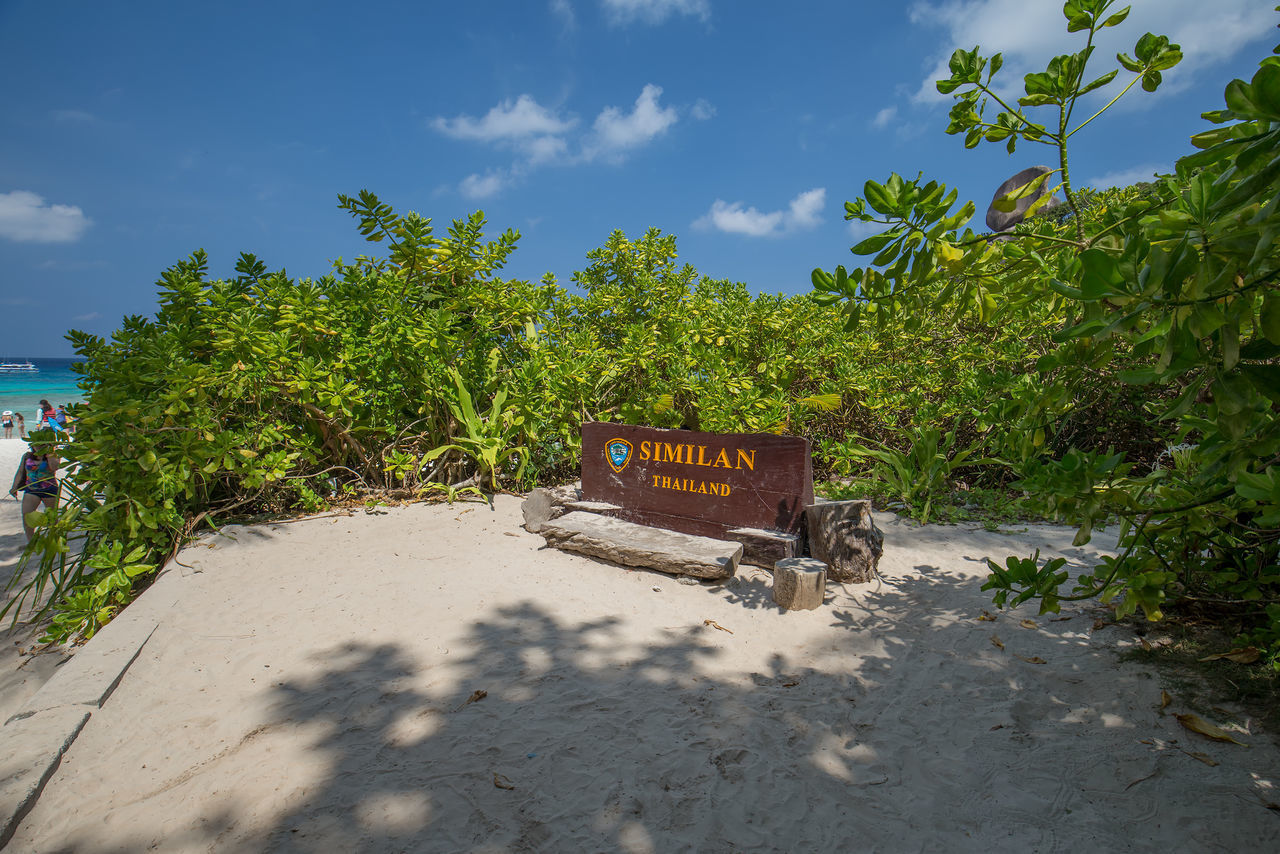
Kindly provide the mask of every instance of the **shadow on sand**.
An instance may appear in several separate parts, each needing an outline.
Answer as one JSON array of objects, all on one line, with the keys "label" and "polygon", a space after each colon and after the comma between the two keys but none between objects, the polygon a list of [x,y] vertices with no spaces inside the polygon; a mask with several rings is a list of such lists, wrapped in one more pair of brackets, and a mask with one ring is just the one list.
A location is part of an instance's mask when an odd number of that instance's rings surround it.
[{"label": "shadow on sand", "polygon": [[[319,651],[322,676],[280,682],[266,690],[269,717],[231,749],[246,772],[278,779],[278,797],[251,815],[205,808],[176,836],[136,827],[136,844],[102,846],[99,839],[79,834],[56,852],[172,850],[308,852],[363,851],[683,851],[950,850],[993,846],[1002,850],[1129,850],[1138,824],[1162,815],[1182,827],[1187,850],[1264,850],[1277,820],[1261,807],[1240,805],[1240,786],[1219,791],[1192,785],[1180,769],[1198,764],[1140,742],[1148,724],[1135,719],[1133,697],[1080,675],[1112,669],[1115,654],[1090,642],[1085,615],[1036,628],[1037,652],[1049,666],[1022,660],[990,641],[998,630],[1012,649],[1020,630],[1010,617],[994,625],[972,621],[989,600],[975,579],[921,565],[920,574],[830,605],[833,627],[798,667],[799,650],[776,649],[756,672],[727,674],[717,667],[727,637],[703,626],[670,629],[663,641],[639,646],[626,640],[617,617],[569,624],[532,601],[493,610],[473,622],[465,647],[430,662],[397,643],[352,642]],[[293,780],[289,768],[270,768],[273,739],[303,738],[309,765],[325,770]],[[775,607],[749,585],[710,592],[756,608]]]}]

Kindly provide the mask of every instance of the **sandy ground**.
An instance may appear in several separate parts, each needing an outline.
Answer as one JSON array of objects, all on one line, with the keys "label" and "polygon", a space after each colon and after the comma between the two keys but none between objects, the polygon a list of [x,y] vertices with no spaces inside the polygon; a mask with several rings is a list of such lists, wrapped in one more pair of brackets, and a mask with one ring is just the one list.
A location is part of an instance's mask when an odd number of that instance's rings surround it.
[{"label": "sandy ground", "polygon": [[[39,628],[23,622],[15,626],[9,614],[0,624],[0,724],[9,719],[69,656],[60,648],[44,649],[35,642],[42,632]],[[0,536],[0,604],[6,603],[16,594],[16,590],[5,590],[16,573],[20,575],[18,587],[31,579],[33,572],[25,567],[19,572],[18,561],[26,542],[22,524],[20,503],[8,494],[17,466],[29,447],[27,442],[16,439],[0,440]]]},{"label": "sandy ground", "polygon": [[1185,710],[1183,696],[1161,713],[1161,679],[1142,665],[1117,660],[1136,640],[1124,626],[1095,627],[1098,605],[1072,606],[1057,621],[1024,609],[985,622],[984,557],[1042,550],[1082,561],[1067,529],[1037,527],[1016,535],[879,520],[887,536],[881,583],[831,587],[820,610],[783,613],[771,602],[769,573],[746,566],[733,584],[692,583],[556,552],[520,528],[519,499],[500,496],[495,505],[418,506],[226,531],[182,552],[177,601],[105,707],[95,712],[9,846],[12,852],[753,851],[1273,851],[1280,815],[1267,804],[1280,800],[1280,753],[1271,737],[1237,709],[1220,716],[1249,747],[1213,742],[1182,729],[1171,713]]}]

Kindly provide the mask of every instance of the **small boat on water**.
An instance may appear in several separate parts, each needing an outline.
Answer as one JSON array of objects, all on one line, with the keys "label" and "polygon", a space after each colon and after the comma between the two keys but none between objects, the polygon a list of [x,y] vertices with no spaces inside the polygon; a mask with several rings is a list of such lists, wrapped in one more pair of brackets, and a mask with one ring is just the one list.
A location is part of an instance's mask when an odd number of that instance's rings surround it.
[{"label": "small boat on water", "polygon": [[24,362],[0,362],[0,373],[36,373],[40,370],[28,360]]}]

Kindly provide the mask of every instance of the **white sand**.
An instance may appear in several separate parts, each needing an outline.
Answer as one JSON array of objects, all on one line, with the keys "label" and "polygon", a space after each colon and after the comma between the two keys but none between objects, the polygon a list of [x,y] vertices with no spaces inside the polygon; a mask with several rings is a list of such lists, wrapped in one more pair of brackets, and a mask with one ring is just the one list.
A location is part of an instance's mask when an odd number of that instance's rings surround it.
[{"label": "white sand", "polygon": [[[1131,629],[1092,629],[1098,606],[1073,607],[1058,623],[1023,610],[983,623],[985,556],[1042,549],[1080,559],[1066,529],[1041,527],[1016,537],[952,527],[921,528],[887,519],[882,584],[830,588],[828,603],[817,611],[781,613],[769,598],[769,573],[744,567],[739,586],[694,585],[555,552],[520,528],[519,499],[499,496],[496,506],[419,506],[237,530],[182,552],[177,601],[110,700],[96,711],[11,843],[12,852],[204,851],[966,851],[1272,851],[1280,817],[1265,806],[1280,799],[1280,750],[1245,715],[1232,712],[1248,748],[1207,741],[1160,712],[1161,680],[1145,666],[1117,662],[1117,650],[1135,643]],[[1181,748],[1221,763],[1210,768]]]}]

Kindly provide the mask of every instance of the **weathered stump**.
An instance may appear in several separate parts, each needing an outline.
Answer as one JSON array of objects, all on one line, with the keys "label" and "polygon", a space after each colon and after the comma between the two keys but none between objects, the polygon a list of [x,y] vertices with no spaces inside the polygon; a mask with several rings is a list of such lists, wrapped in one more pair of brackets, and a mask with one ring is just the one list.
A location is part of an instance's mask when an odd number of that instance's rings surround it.
[{"label": "weathered stump", "polygon": [[883,534],[873,521],[870,501],[863,500],[824,502],[805,507],[810,556],[829,565],[830,578],[843,583],[864,583],[873,580],[877,573],[878,562],[883,552]]},{"label": "weathered stump", "polygon": [[804,609],[809,610],[818,608],[824,601],[827,565],[821,561],[810,558],[784,558],[776,563],[773,572],[773,599],[781,607],[788,610]]},{"label": "weathered stump", "polygon": [[530,533],[538,533],[544,524],[565,514],[569,503],[577,500],[579,491],[574,484],[551,488],[537,488],[528,493],[522,505],[522,511],[524,519],[524,526]]}]

